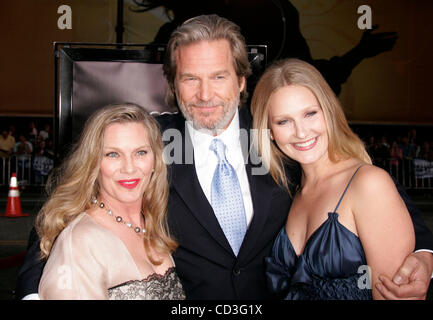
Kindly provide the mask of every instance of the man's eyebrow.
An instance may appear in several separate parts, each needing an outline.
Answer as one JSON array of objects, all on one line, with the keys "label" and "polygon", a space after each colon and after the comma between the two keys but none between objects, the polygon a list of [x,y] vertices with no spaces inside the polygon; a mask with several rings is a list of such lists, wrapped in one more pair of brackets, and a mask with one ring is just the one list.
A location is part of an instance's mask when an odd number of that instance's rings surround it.
[{"label": "man's eyebrow", "polygon": [[197,76],[191,73],[181,73],[179,76],[179,78],[188,77],[195,77]]},{"label": "man's eyebrow", "polygon": [[[228,75],[231,73],[227,70],[219,70],[210,74],[211,77],[214,77],[218,75]],[[197,76],[199,75],[188,72],[184,72],[186,73],[181,73],[179,76],[179,78],[192,77],[199,77]]]},{"label": "man's eyebrow", "polygon": [[231,73],[227,70],[220,70],[218,71],[214,72],[210,75],[212,76],[221,75],[228,75]]}]

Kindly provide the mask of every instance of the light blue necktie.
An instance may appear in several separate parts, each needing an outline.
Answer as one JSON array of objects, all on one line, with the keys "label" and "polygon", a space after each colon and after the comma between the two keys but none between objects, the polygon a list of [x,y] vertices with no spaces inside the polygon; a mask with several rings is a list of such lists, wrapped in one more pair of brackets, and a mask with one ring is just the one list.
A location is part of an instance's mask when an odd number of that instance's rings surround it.
[{"label": "light blue necktie", "polygon": [[238,178],[234,169],[230,163],[226,160],[225,151],[226,147],[222,141],[217,138],[211,141],[210,150],[214,151],[218,159],[218,163],[213,176],[211,188],[211,204],[215,214],[222,229],[236,256],[237,256],[243,240],[246,230],[246,218],[242,194]]}]

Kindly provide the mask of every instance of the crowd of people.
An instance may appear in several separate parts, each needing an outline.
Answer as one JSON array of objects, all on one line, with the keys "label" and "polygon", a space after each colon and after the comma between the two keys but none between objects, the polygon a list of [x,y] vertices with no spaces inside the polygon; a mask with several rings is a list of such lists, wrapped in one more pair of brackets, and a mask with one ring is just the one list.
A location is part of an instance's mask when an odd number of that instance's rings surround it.
[{"label": "crowd of people", "polygon": [[365,145],[366,149],[374,164],[386,170],[408,189],[412,189],[418,185],[425,186],[426,182],[430,187],[433,181],[426,181],[431,178],[431,171],[433,160],[433,138],[424,130],[413,128],[408,129],[400,128],[394,128],[394,130],[386,134],[379,132],[369,135],[364,133],[358,132]]},{"label": "crowd of people", "polygon": [[377,166],[385,167],[388,165],[398,165],[403,159],[410,160],[417,158],[428,161],[433,161],[433,139],[424,138],[422,139],[417,138],[417,129],[411,129],[404,135],[392,136],[390,140],[385,134],[378,137],[371,135],[365,143],[368,152],[371,157]]},{"label": "crowd of people", "polygon": [[41,185],[45,184],[47,178],[53,167],[54,162],[53,135],[50,124],[46,123],[42,126],[37,126],[36,121],[29,121],[27,128],[16,130],[16,124],[9,124],[8,128],[5,127],[1,128],[0,145],[0,167],[1,181],[3,184],[7,183],[11,172],[16,172],[20,186],[23,187],[30,184]]}]

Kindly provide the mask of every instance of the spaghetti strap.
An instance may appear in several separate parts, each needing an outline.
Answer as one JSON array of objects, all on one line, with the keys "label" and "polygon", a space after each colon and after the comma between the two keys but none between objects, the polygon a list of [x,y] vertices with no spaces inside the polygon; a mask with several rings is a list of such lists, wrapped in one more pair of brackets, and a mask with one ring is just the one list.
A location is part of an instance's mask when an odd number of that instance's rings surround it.
[{"label": "spaghetti strap", "polygon": [[343,198],[351,183],[354,177],[358,171],[363,165],[360,165],[356,170],[349,181],[341,197],[340,198],[336,207],[334,210],[334,214],[336,212]]}]

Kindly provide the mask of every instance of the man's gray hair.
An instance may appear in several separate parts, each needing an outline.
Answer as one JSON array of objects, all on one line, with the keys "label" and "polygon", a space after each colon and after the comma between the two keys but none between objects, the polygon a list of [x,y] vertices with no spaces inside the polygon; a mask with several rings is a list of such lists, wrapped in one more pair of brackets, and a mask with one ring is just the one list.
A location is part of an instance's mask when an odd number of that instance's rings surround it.
[{"label": "man's gray hair", "polygon": [[[227,19],[214,14],[210,15],[203,15],[192,18],[186,21],[181,25],[172,33],[168,43],[165,60],[163,68],[164,74],[168,82],[170,89],[167,98],[168,103],[172,106],[176,106],[175,89],[175,82],[177,65],[176,56],[176,50],[181,46],[204,41],[220,40],[224,39],[228,41],[232,51],[234,68],[239,80],[243,77],[247,78],[251,74],[251,70],[246,47],[245,40],[240,31],[240,27]],[[245,102],[248,94],[245,87],[241,94],[241,104]]]}]

